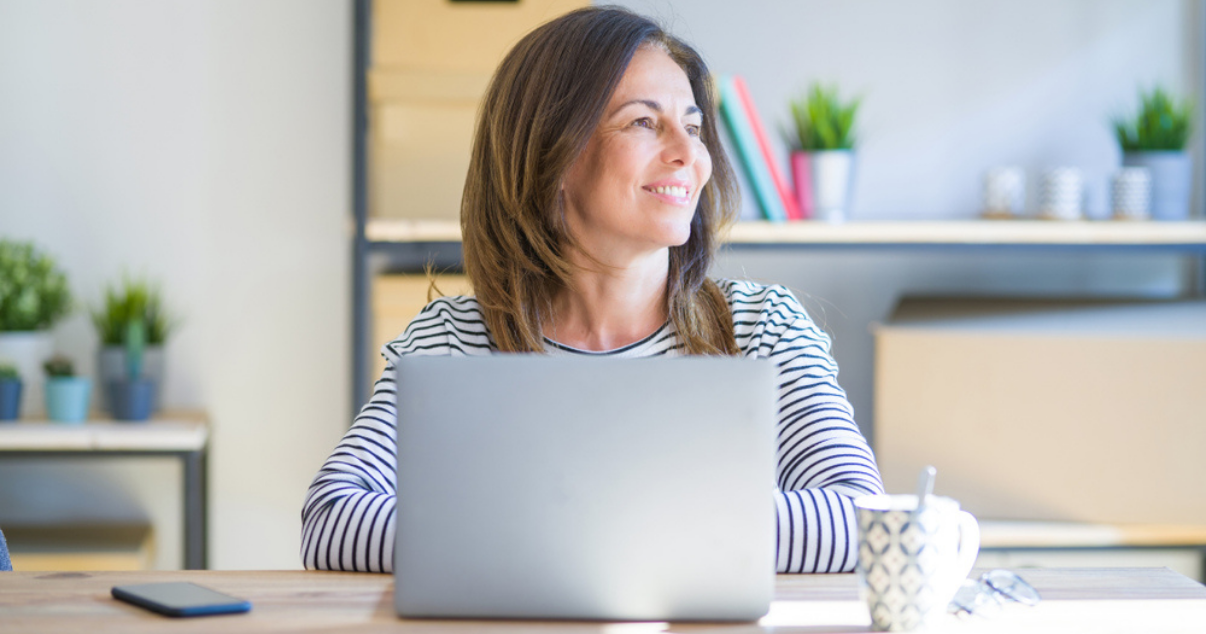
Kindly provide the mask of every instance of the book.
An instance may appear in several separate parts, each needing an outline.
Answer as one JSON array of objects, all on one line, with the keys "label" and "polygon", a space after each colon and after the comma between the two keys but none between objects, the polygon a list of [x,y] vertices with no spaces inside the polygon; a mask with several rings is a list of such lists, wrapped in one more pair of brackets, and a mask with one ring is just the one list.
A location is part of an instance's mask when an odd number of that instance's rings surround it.
[{"label": "book", "polygon": [[735,142],[727,125],[722,124],[716,126],[719,132],[721,143],[725,151],[726,156],[732,157],[732,173],[737,186],[739,196],[738,221],[757,221],[763,219],[761,208],[753,193],[753,188],[748,179],[743,165],[739,165],[739,161]]},{"label": "book", "polygon": [[738,159],[745,169],[749,181],[765,218],[773,222],[784,222],[787,218],[783,203],[775,187],[764,158],[759,148],[740,97],[734,86],[733,77],[726,75],[718,77],[720,96],[720,112],[737,149]]},{"label": "book", "polygon": [[803,220],[804,216],[793,195],[793,191],[787,182],[771,147],[760,118],[744,80],[739,76],[733,76],[733,82],[735,90],[741,101],[749,121],[750,126],[768,169],[771,179],[782,202],[788,220]]}]

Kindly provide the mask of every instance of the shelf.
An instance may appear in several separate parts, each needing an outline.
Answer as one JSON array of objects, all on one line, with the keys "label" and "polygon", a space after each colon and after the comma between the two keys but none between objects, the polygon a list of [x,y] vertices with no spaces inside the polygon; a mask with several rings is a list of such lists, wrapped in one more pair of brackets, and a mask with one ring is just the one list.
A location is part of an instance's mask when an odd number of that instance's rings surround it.
[{"label": "shelf", "polygon": [[0,452],[34,452],[149,451],[194,452],[204,448],[208,439],[208,429],[204,415],[197,412],[167,412],[147,421],[116,421],[105,419],[90,420],[82,423],[66,423],[38,420],[25,420],[10,422],[0,422]]},{"label": "shelf", "polygon": [[[812,221],[783,223],[757,222],[740,222],[733,226],[725,243],[734,245],[937,246],[1065,246],[1160,247],[1206,250],[1206,221],[1164,222],[1007,220],[957,220],[953,221],[874,221],[831,224]],[[367,222],[366,235],[369,242],[387,244],[423,243],[456,243],[461,241],[459,222],[449,220],[418,220],[372,219]]]},{"label": "shelf", "polygon": [[1122,524],[1097,524],[1074,522],[1054,522],[991,520],[981,519],[981,548],[1095,548],[1118,547],[1170,547],[1189,546],[1200,547],[1206,544],[1206,526],[1194,525]]}]

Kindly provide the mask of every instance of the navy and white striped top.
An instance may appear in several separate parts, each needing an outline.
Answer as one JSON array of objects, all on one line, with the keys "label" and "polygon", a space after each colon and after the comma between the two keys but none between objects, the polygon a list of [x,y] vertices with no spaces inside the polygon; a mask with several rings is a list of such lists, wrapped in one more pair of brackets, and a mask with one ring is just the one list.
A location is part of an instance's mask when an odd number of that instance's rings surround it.
[{"label": "navy and white striped top", "polygon": [[[780,369],[776,507],[778,516],[777,571],[782,572],[844,572],[854,570],[857,552],[857,525],[851,497],[884,491],[872,452],[853,420],[851,406],[836,380],[837,368],[830,354],[830,338],[812,322],[796,298],[783,286],[721,280],[719,284],[732,310],[737,345],[745,357],[773,359]],[[489,355],[493,350],[479,304],[472,297],[444,297],[429,303],[400,337],[382,348],[388,366],[371,397],[311,484],[302,512],[302,559],[307,569],[389,572],[393,567],[396,494],[396,420],[393,364],[401,355]],[[545,339],[548,354],[590,354],[632,358],[682,354],[674,326],[669,322],[647,338],[613,351],[588,353]]]}]

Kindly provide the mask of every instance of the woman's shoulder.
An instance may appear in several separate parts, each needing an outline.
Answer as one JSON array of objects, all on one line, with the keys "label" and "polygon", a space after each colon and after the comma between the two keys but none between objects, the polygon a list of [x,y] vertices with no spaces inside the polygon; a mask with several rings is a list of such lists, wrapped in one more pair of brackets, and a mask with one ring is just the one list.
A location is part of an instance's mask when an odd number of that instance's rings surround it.
[{"label": "woman's shoulder", "polygon": [[391,361],[404,354],[451,354],[454,350],[462,352],[489,348],[489,339],[481,306],[474,296],[443,296],[428,303],[411,321],[404,332],[382,348],[382,354]]},{"label": "woman's shoulder", "polygon": [[457,316],[463,319],[472,319],[482,321],[482,313],[481,306],[474,296],[462,295],[455,296],[441,296],[431,301],[420,311],[419,316],[434,314],[445,314]]},{"label": "woman's shoulder", "polygon": [[739,348],[745,351],[757,350],[761,352],[804,339],[813,341],[828,346],[829,337],[811,318],[793,292],[783,285],[775,284],[763,284],[751,281],[722,279],[716,281],[721,290],[728,300],[733,319],[734,332]]},{"label": "woman's shoulder", "polygon": [[717,279],[716,283],[728,301],[730,308],[735,314],[753,311],[764,313],[788,314],[807,317],[802,305],[790,289],[780,284],[764,284],[748,280]]}]

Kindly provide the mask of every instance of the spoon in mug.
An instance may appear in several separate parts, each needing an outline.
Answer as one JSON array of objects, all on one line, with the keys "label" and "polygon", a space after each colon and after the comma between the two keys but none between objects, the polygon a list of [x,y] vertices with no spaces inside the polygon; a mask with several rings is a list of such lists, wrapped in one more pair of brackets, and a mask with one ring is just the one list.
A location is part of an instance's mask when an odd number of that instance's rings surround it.
[{"label": "spoon in mug", "polygon": [[918,479],[917,491],[918,500],[915,513],[920,513],[926,505],[928,498],[932,493],[936,471],[935,467],[928,465],[922,469]]}]

